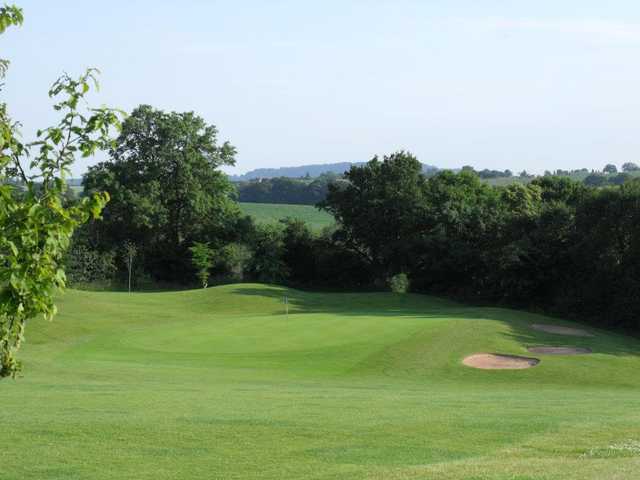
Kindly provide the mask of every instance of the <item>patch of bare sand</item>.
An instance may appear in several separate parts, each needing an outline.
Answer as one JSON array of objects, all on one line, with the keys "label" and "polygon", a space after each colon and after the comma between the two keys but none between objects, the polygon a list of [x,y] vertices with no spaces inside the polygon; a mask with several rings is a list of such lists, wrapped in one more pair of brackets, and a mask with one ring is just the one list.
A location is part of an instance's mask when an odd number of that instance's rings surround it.
[{"label": "patch of bare sand", "polygon": [[555,355],[574,355],[589,354],[593,352],[588,348],[561,346],[562,347],[547,346],[539,346],[535,347],[529,347],[527,350],[532,353],[540,354]]},{"label": "patch of bare sand", "polygon": [[473,368],[484,369],[523,369],[530,368],[537,365],[540,361],[539,359],[512,355],[495,354],[485,353],[480,353],[471,355],[463,359],[463,364]]},{"label": "patch of bare sand", "polygon": [[594,335],[582,329],[561,326],[557,325],[545,324],[532,324],[531,327],[532,329],[545,332],[550,333],[562,335],[577,336],[586,337],[593,337]]}]

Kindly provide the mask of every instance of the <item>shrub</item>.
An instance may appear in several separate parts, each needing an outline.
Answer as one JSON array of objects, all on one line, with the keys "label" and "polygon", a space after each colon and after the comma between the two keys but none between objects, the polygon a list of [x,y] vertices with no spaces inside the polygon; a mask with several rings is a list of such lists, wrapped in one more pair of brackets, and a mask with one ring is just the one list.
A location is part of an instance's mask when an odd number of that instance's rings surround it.
[{"label": "shrub", "polygon": [[227,279],[236,282],[241,282],[244,278],[245,271],[252,257],[252,252],[247,246],[241,243],[231,243],[221,248],[219,266],[228,272]]},{"label": "shrub", "polygon": [[393,276],[389,279],[388,283],[391,291],[395,293],[408,293],[410,286],[410,281],[408,277],[405,273],[401,273]]},{"label": "shrub", "polygon": [[65,258],[65,267],[68,283],[74,286],[98,283],[108,284],[112,281],[116,271],[115,254],[112,252],[99,252],[91,249],[84,245],[76,244],[69,249]]}]

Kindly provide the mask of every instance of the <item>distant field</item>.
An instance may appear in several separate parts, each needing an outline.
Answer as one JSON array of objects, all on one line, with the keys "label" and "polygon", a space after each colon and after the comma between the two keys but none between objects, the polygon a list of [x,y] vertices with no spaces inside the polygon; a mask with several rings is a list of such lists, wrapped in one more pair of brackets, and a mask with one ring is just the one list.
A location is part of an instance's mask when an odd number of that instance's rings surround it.
[{"label": "distant field", "polygon": [[534,178],[525,178],[525,179],[518,177],[503,177],[499,178],[486,179],[484,181],[488,184],[494,186],[505,186],[517,183],[523,184],[527,184]]},{"label": "distant field", "polygon": [[333,217],[327,213],[319,210],[313,206],[308,205],[275,204],[253,203],[239,203],[243,213],[252,216],[258,223],[274,223],[281,219],[288,217],[299,219],[304,221],[310,225],[313,229],[318,230],[330,225],[334,223]]}]

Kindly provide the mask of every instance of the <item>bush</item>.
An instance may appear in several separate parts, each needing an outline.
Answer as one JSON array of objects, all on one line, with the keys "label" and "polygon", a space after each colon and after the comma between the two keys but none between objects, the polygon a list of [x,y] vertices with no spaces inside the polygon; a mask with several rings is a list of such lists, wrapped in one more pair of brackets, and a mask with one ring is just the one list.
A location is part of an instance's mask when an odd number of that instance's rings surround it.
[{"label": "bush", "polygon": [[70,285],[74,286],[98,283],[107,285],[111,283],[116,272],[115,254],[112,252],[99,252],[91,249],[84,245],[77,244],[72,246],[66,255],[65,262],[65,268],[68,281]]},{"label": "bush", "polygon": [[393,276],[389,279],[388,283],[391,291],[395,293],[408,293],[410,286],[410,281],[408,277],[405,273],[401,273]]},{"label": "bush", "polygon": [[266,224],[257,226],[250,243],[252,254],[246,267],[246,272],[250,278],[266,283],[281,283],[287,281],[289,274],[288,269],[283,259],[284,248],[283,235],[283,230],[281,225]]},{"label": "bush", "polygon": [[227,274],[223,277],[227,280],[230,280],[234,282],[241,282],[244,278],[245,271],[252,257],[252,252],[247,246],[241,243],[230,243],[222,248],[220,252],[220,259],[219,266]]}]

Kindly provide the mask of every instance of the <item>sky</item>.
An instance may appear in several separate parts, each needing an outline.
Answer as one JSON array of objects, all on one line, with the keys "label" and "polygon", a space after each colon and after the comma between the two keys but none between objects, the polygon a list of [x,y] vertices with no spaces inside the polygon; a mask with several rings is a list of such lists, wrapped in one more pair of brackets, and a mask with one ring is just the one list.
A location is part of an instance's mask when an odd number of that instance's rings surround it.
[{"label": "sky", "polygon": [[[13,0],[25,10],[24,27],[7,31],[0,39],[1,57],[12,60],[1,96],[15,119],[22,121],[25,140],[56,119],[47,95],[48,87],[63,72],[77,75],[89,66],[101,69],[101,91],[90,98],[93,105],[108,105],[130,111],[141,103],[171,111],[194,111],[219,129],[221,141],[228,140],[238,149],[237,165],[227,171],[238,174],[255,168],[365,160],[402,149],[410,151],[423,162],[443,168],[472,167],[531,172],[579,168],[600,169],[607,163],[640,162],[640,2],[609,0],[481,0],[325,0],[321,1],[239,0],[125,1]],[[73,170],[78,176],[101,157],[78,161]]]}]

